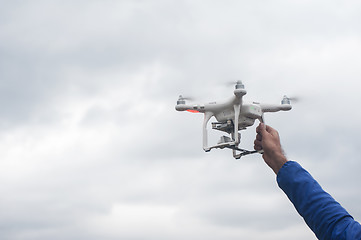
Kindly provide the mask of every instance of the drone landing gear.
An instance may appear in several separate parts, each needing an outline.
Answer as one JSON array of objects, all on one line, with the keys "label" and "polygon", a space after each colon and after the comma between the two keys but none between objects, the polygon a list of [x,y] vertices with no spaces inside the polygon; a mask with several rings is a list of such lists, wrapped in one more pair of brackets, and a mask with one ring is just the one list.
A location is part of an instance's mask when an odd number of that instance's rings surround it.
[{"label": "drone landing gear", "polygon": [[[216,145],[204,150],[206,150],[206,152],[208,152],[212,149],[217,148],[221,149],[228,148],[233,150],[233,156],[235,159],[239,159],[243,156],[259,152],[257,151],[251,151],[239,148],[238,145],[239,145],[240,133],[237,132],[238,136],[238,143],[236,140],[233,121],[231,120],[227,120],[229,121],[219,123],[219,122],[212,123],[212,127],[213,129],[229,133],[230,134],[232,138],[231,138],[227,136],[222,136]],[[241,153],[237,153],[237,151],[239,152]]]},{"label": "drone landing gear", "polygon": [[238,155],[236,150],[233,150],[233,156],[235,159],[239,159],[243,156],[251,154],[258,153],[258,151],[250,151],[242,149],[236,149],[242,152],[240,153]]},{"label": "drone landing gear", "polygon": [[[212,149],[219,148],[217,149],[221,149],[228,148],[233,150],[233,156],[235,159],[239,159],[243,156],[256,153],[259,151],[251,151],[239,148],[233,140],[232,142],[232,139],[226,136],[222,136],[220,141],[219,141],[217,145],[211,147],[206,151],[208,152]],[[237,153],[237,151],[239,152],[241,153]]]}]

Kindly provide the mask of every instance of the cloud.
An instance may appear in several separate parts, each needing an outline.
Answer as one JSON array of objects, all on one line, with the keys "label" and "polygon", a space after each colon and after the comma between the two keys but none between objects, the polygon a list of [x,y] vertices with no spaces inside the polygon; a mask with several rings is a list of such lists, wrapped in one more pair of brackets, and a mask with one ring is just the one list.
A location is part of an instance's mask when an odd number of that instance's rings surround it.
[{"label": "cloud", "polygon": [[[1,234],[4,239],[171,239],[240,239],[307,239],[313,236],[281,191],[277,188],[272,171],[265,165],[259,154],[235,161],[229,150],[214,150],[205,154],[201,147],[203,115],[177,112],[173,109],[179,94],[184,94],[205,102],[230,98],[233,89],[223,83],[242,79],[247,89],[246,101],[279,102],[284,94],[299,96],[301,100],[290,112],[266,115],[266,122],[279,130],[284,148],[290,158],[300,161],[350,212],[356,219],[360,219],[358,186],[359,180],[358,141],[360,115],[357,110],[360,71],[358,65],[360,52],[358,27],[360,4],[354,0],[341,4],[319,1],[274,2],[270,3],[246,2],[225,2],[163,1],[40,1],[24,2],[14,1],[3,5],[0,16],[0,76],[1,80],[0,151]],[[254,127],[242,133],[242,147],[251,148],[255,134]],[[218,134],[212,134],[211,141],[217,141]]]}]

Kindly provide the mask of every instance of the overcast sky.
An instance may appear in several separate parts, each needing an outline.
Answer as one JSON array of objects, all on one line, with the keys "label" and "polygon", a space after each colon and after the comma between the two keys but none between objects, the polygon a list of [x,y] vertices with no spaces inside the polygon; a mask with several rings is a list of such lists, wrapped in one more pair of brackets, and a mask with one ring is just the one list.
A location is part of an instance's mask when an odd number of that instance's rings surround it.
[{"label": "overcast sky", "polygon": [[[0,17],[0,235],[3,240],[74,240],[207,239],[211,240],[260,239],[316,239],[276,183],[274,174],[264,163],[261,155],[248,156],[236,161],[229,150],[213,150],[207,154],[202,149],[202,115],[178,112],[174,109],[179,93],[207,102],[232,97],[234,87],[224,83],[242,79],[248,92],[244,100],[278,104],[284,94],[301,98],[291,111],[265,115],[266,121],[280,132],[282,143],[289,159],[298,161],[358,220],[360,220],[361,144],[360,84],[361,74],[361,1],[315,1],[239,1],[93,0],[59,1],[38,0],[26,1],[1,1]],[[243,133],[241,146],[252,149],[256,130],[252,127]],[[215,132],[210,141],[217,141]]]}]

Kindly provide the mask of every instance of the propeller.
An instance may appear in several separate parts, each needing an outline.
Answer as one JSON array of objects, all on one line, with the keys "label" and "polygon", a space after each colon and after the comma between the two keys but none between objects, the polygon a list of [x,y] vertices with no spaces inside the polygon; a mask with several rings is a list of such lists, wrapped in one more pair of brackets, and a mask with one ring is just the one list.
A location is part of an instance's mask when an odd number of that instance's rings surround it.
[{"label": "propeller", "polygon": [[[234,81],[229,81],[225,82],[225,85],[229,86],[232,85],[237,85],[235,86],[239,85],[243,85],[242,81],[241,80],[238,80]],[[244,89],[244,86],[243,87]]]},{"label": "propeller", "polygon": [[299,102],[300,100],[300,98],[298,97],[289,97],[288,99],[293,102]]},{"label": "propeller", "polygon": [[289,97],[285,95],[284,96],[281,103],[284,104],[291,104],[291,100],[293,103],[296,103],[300,101],[300,98],[298,97]]},{"label": "propeller", "polygon": [[185,104],[186,102],[186,100],[192,101],[195,99],[191,97],[184,97],[181,95],[179,95],[179,97],[177,101],[177,105],[181,104]]},{"label": "propeller", "polygon": [[187,97],[189,96],[184,97],[183,95],[179,95],[179,100],[185,100],[194,101],[194,98],[192,97]]}]

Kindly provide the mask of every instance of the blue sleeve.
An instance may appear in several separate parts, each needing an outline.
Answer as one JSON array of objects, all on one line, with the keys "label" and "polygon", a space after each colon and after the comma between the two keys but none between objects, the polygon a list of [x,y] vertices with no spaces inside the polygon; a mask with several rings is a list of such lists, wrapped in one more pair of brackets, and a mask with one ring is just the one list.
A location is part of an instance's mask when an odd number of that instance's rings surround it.
[{"label": "blue sleeve", "polygon": [[307,224],[319,239],[323,240],[338,239],[346,239],[348,240],[361,239],[361,226],[348,212],[325,191],[321,187],[311,175],[297,163],[293,161],[288,161],[283,166],[278,173],[277,180],[279,187],[284,191],[295,207],[298,212],[304,219]]}]

